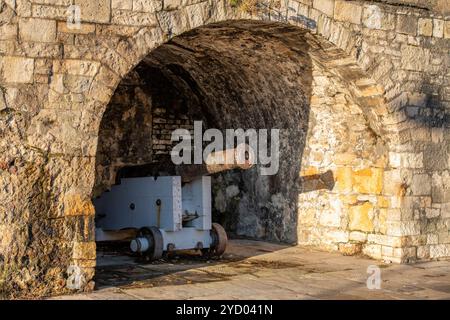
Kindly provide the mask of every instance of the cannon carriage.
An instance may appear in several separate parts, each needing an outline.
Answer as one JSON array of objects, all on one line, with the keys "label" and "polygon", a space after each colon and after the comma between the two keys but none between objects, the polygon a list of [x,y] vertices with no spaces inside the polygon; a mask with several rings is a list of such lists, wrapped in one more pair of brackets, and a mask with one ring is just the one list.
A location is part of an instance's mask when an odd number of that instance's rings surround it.
[{"label": "cannon carriage", "polygon": [[235,148],[209,154],[204,164],[198,165],[184,165],[176,166],[174,175],[161,176],[129,177],[120,179],[120,184],[113,186],[111,190],[94,200],[97,224],[96,241],[129,240],[131,251],[149,260],[155,260],[161,258],[164,253],[179,250],[185,250],[196,249],[209,254],[219,256],[224,253],[227,243],[227,234],[221,225],[212,222],[211,174],[236,169],[249,169],[254,164],[253,155],[247,145],[242,155],[242,148]]}]

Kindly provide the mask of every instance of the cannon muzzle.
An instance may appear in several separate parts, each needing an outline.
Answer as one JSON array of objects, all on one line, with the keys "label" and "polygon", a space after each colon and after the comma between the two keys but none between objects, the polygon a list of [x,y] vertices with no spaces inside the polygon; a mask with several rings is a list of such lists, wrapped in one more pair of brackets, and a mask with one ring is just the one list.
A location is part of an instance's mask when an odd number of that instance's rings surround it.
[{"label": "cannon muzzle", "polygon": [[235,169],[241,169],[246,170],[251,168],[255,163],[256,156],[253,149],[247,144],[241,144],[234,148],[210,153],[204,163],[200,165],[181,165],[176,168],[177,175],[181,176],[183,182],[189,182],[198,177],[222,172]]}]

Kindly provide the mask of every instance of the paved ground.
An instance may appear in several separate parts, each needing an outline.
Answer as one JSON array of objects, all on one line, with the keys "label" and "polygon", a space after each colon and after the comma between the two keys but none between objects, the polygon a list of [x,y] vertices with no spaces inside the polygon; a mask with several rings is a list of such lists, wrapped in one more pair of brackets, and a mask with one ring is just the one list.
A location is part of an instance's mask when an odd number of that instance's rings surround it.
[{"label": "paved ground", "polygon": [[[224,257],[220,260],[207,260],[198,256],[179,256],[166,261],[149,264],[138,264],[130,257],[107,254],[99,255],[97,283],[98,289],[91,293],[57,297],[53,299],[450,299],[450,261],[439,261],[410,265],[399,265],[387,264],[360,257],[345,257],[339,254],[322,252],[300,247],[290,247],[262,242],[243,240],[232,240]],[[372,265],[378,266],[381,271],[381,289],[369,290],[366,285],[368,276],[367,268]]]}]

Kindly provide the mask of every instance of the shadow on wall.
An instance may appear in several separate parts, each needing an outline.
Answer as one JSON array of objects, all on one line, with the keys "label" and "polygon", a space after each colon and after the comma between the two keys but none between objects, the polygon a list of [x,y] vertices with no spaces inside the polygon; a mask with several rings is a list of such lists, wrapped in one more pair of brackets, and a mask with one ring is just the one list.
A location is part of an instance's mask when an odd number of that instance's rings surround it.
[{"label": "shadow on wall", "polygon": [[[263,177],[259,172],[259,165],[245,172],[233,171],[213,176],[213,219],[225,225],[228,231],[254,238],[292,243],[297,241],[297,204],[300,181],[299,176],[300,166],[308,128],[312,75],[311,59],[308,53],[308,45],[304,39],[304,30],[280,24],[242,21],[225,23],[199,28],[184,34],[157,48],[138,65],[119,86],[103,117],[99,135],[94,196],[98,195],[119,181],[117,172],[120,177],[154,175],[155,172],[169,174],[174,171],[169,157],[171,130],[178,128],[192,129],[193,120],[203,120],[203,128],[232,129],[280,129],[280,157],[278,174]],[[226,204],[220,201],[225,192]]]},{"label": "shadow on wall", "polygon": [[[424,152],[424,164],[425,168],[435,171],[450,170],[450,144],[445,144],[444,140],[448,140],[450,136],[450,104],[443,101],[438,95],[425,93],[421,94],[410,94],[407,105],[404,109],[407,117],[415,124],[411,131],[411,137],[413,141],[424,140],[422,147]],[[425,130],[427,132],[426,137],[421,137],[419,134]],[[428,92],[427,89],[421,92]],[[416,137],[416,132],[420,136]],[[450,201],[450,197],[446,198]]]},{"label": "shadow on wall", "polygon": [[450,129],[450,116],[449,103],[443,100],[442,96],[445,96],[445,88],[439,79],[431,80],[428,75],[424,75],[422,80],[415,86],[416,91],[400,95],[398,104],[404,112],[407,118],[415,122],[420,126],[431,128],[445,128]]},{"label": "shadow on wall", "polygon": [[[405,93],[399,97],[397,102],[399,113],[406,121],[406,129],[401,132],[401,138],[410,143],[414,152],[422,157],[420,163],[416,164],[417,174],[424,176],[428,175],[431,180],[431,190],[420,190],[428,194],[431,192],[431,198],[433,205],[439,206],[450,202],[450,182],[449,178],[450,168],[450,103],[445,101],[446,89],[438,76],[435,81],[425,76],[420,83],[418,83],[414,92]],[[435,229],[436,217],[429,218],[425,213],[426,209],[421,207],[419,211],[421,212],[421,219],[426,222],[422,228],[425,233]],[[421,187],[416,184],[414,192],[414,181],[407,183],[411,193],[419,192],[417,189]],[[445,232],[445,228],[441,231]]]}]

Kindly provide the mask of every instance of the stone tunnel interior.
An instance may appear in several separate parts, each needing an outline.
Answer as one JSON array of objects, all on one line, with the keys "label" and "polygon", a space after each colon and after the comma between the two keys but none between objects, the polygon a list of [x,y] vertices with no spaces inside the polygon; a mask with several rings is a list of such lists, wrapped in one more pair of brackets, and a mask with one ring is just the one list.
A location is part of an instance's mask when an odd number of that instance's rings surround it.
[{"label": "stone tunnel interior", "polygon": [[[121,81],[104,113],[100,127],[96,160],[96,179],[92,197],[96,199],[126,177],[139,177],[171,174],[174,169],[170,156],[172,131],[181,128],[193,131],[193,121],[203,121],[203,129],[280,129],[280,152],[278,174],[262,176],[259,164],[248,170],[234,170],[212,175],[212,220],[223,225],[230,237],[241,237],[293,244],[311,244],[339,250],[361,250],[348,239],[340,236],[352,228],[362,233],[377,232],[382,226],[383,212],[377,198],[386,152],[383,139],[372,129],[365,113],[348,88],[348,84],[332,70],[324,67],[320,56],[311,53],[308,31],[279,23],[251,22],[243,20],[210,25],[198,28],[176,37],[154,50]],[[349,182],[349,171],[353,174]]]}]

